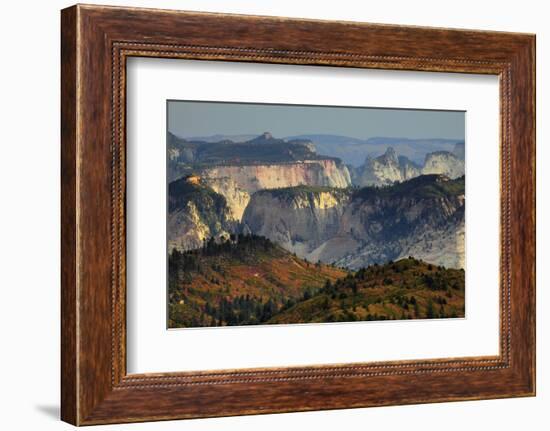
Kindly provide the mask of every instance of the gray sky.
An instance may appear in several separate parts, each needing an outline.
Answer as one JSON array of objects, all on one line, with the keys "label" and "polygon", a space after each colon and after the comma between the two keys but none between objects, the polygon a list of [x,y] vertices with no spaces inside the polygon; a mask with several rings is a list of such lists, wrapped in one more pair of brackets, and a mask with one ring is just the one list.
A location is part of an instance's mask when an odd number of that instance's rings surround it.
[{"label": "gray sky", "polygon": [[332,107],[293,105],[227,103],[213,102],[168,101],[168,131],[182,137],[208,136],[218,134],[228,135],[251,134],[260,134],[267,131],[280,138],[287,136],[306,134],[333,134],[365,139],[372,137],[397,137],[414,139],[435,138],[464,139],[465,129],[465,112],[388,109]]}]

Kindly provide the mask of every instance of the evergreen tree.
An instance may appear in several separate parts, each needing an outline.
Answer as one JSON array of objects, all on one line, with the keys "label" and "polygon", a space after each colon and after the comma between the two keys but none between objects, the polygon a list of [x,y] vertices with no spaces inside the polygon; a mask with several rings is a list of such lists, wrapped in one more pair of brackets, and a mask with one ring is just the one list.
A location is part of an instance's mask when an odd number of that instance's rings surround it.
[{"label": "evergreen tree", "polygon": [[436,317],[435,314],[434,305],[432,300],[430,299],[429,298],[427,305],[426,317],[428,318],[432,318]]}]

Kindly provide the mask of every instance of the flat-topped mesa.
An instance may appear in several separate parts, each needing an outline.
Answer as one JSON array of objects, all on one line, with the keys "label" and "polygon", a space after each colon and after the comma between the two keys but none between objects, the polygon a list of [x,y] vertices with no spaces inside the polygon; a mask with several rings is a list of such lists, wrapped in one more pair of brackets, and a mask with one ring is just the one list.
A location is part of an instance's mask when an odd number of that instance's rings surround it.
[{"label": "flat-topped mesa", "polygon": [[208,167],[202,170],[201,174],[205,179],[229,177],[234,181],[237,187],[251,194],[262,189],[272,189],[299,186],[303,185],[342,188],[351,186],[351,179],[347,167],[333,159],[328,159],[310,160],[280,163],[245,165],[232,164]]},{"label": "flat-topped mesa", "polygon": [[339,166],[342,162],[338,159],[317,154],[314,144],[309,140],[302,139],[288,140],[276,138],[269,131],[246,141],[234,142],[229,140],[214,142],[182,139],[172,134],[168,134],[168,173],[170,182],[194,171],[199,173],[203,169],[213,167],[231,165],[239,166],[252,165],[264,165],[285,164],[299,162],[333,159]]}]

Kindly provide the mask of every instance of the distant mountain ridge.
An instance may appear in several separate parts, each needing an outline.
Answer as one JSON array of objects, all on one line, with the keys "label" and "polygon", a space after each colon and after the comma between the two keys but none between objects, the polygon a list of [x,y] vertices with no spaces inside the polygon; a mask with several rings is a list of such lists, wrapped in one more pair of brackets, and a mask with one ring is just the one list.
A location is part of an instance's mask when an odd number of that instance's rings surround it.
[{"label": "distant mountain ridge", "polygon": [[[425,154],[434,151],[446,151],[453,152],[457,144],[464,149],[464,141],[460,139],[430,138],[424,139],[414,139],[395,137],[373,137],[366,139],[336,135],[312,134],[305,134],[286,137],[285,139],[308,139],[312,141],[320,154],[328,154],[332,156],[340,158],[344,163],[357,167],[369,156],[373,158],[384,154],[389,147],[393,147],[398,153],[406,157],[416,164],[421,164],[424,162]],[[464,158],[463,153],[457,153],[457,156]]]},{"label": "distant mountain ridge", "polygon": [[286,140],[273,137],[268,131],[243,142],[235,142],[227,139],[215,142],[192,140],[181,138],[168,132],[168,155],[169,163],[176,163],[194,165],[246,164],[254,164],[301,161],[306,160],[314,160],[332,158],[328,156],[321,156],[316,153],[315,146],[307,139]]},{"label": "distant mountain ridge", "polygon": [[[436,138],[420,138],[416,139],[396,137],[373,137],[364,139],[342,135],[318,134],[312,134],[289,135],[282,138],[287,141],[296,140],[307,140],[313,143],[319,153],[339,158],[346,164],[358,167],[367,156],[376,157],[383,154],[391,146],[400,154],[408,158],[415,163],[422,164],[426,153],[440,150],[452,152],[460,158],[464,159],[464,140],[460,139]],[[249,141],[258,136],[257,134],[228,135],[217,134],[215,135],[184,138],[189,141],[200,141],[214,143],[231,141],[237,143]]]},{"label": "distant mountain ridge", "polygon": [[230,141],[238,143],[241,142],[245,142],[255,138],[259,134],[248,134],[234,135],[214,134],[216,135],[203,136],[183,137],[175,135],[182,139],[189,141],[215,142]]}]

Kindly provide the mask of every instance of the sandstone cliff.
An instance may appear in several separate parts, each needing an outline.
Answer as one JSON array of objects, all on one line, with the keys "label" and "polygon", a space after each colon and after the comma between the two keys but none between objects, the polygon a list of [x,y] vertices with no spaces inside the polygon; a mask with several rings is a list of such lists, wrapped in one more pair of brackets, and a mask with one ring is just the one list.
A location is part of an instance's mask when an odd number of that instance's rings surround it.
[{"label": "sandstone cliff", "polygon": [[185,177],[169,184],[168,216],[167,221],[168,249],[171,250],[175,248],[181,251],[186,250],[200,248],[206,240],[212,237],[218,238],[222,236],[229,237],[230,233],[237,229],[237,224],[232,217],[224,197],[203,184],[197,177]]},{"label": "sandstone cliff", "polygon": [[350,173],[345,165],[338,159],[317,154],[315,147],[310,140],[302,139],[284,140],[273,137],[268,131],[244,142],[234,142],[230,140],[224,140],[217,142],[208,142],[183,139],[172,134],[168,134],[168,180],[171,182],[179,178],[195,175],[199,176],[204,184],[225,197],[233,219],[239,221],[252,194],[258,190],[291,187],[303,185],[345,188],[351,185]]},{"label": "sandstone cliff", "polygon": [[250,200],[250,196],[249,192],[241,188],[238,183],[229,177],[207,177],[201,179],[202,183],[211,188],[211,189],[225,198],[229,212],[229,217],[233,220],[239,222],[241,221],[243,214]]},{"label": "sandstone cliff", "polygon": [[260,191],[254,194],[244,214],[242,224],[244,232],[251,232],[268,238],[301,257],[311,258],[310,253],[338,233],[341,218],[345,208],[349,201],[350,191],[344,190],[315,187],[297,187],[281,189]]},{"label": "sandstone cliff", "polygon": [[267,237],[300,256],[314,262],[320,261],[356,269],[374,263],[382,263],[411,255],[439,265],[458,268],[464,266],[464,177],[454,180],[441,175],[426,175],[389,187],[378,188],[368,187],[354,192],[304,189],[286,189],[258,192],[252,198],[244,214],[243,224],[250,232]]},{"label": "sandstone cliff", "polygon": [[317,160],[309,160],[285,163],[261,164],[249,164],[245,165],[231,164],[207,167],[200,171],[200,175],[208,182],[213,179],[231,178],[239,189],[251,194],[259,190],[291,187],[303,185],[327,187],[344,188],[351,185],[351,180],[349,172],[346,166],[333,159],[328,158]]}]

